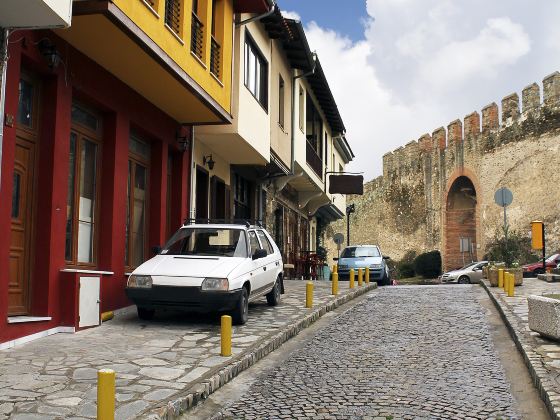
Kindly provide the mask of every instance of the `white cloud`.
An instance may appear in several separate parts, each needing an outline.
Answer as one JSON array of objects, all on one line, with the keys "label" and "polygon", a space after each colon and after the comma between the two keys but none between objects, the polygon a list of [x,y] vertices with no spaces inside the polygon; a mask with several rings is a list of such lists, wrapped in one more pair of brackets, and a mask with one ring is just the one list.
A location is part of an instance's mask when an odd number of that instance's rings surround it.
[{"label": "white cloud", "polygon": [[484,106],[526,86],[560,68],[559,41],[550,36],[559,32],[557,22],[560,15],[560,1],[544,0],[537,5],[529,4],[523,0],[473,0],[461,3],[449,0],[367,0],[364,39],[355,42],[336,32],[312,22],[307,25],[306,31],[311,48],[317,51],[346,126],[348,138],[357,156],[350,169],[364,172],[367,180],[382,173],[382,155],[420,136]]},{"label": "white cloud", "polygon": [[300,16],[297,12],[293,11],[282,11],[282,14],[284,18],[291,19],[299,21],[301,21],[301,17]]}]

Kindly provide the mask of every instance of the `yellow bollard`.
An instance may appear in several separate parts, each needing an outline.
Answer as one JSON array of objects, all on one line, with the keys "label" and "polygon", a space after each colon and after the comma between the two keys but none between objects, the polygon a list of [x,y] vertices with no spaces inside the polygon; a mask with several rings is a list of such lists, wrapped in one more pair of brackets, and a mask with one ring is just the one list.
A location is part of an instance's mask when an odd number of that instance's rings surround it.
[{"label": "yellow bollard", "polygon": [[370,281],[370,268],[368,267],[366,267],[365,272],[365,281],[366,285],[369,285]]},{"label": "yellow bollard", "polygon": [[333,273],[332,274],[332,295],[337,295],[338,293],[338,274],[339,273],[335,272]]},{"label": "yellow bollard", "polygon": [[498,287],[503,288],[504,286],[504,270],[500,268],[498,271]]},{"label": "yellow bollard", "polygon": [[504,292],[507,293],[507,284],[509,277],[508,278],[509,272],[504,271],[503,276],[503,283],[502,287]]},{"label": "yellow bollard", "polygon": [[100,369],[97,375],[98,379],[97,390],[97,420],[114,420],[115,416],[115,374],[114,370],[108,369]]},{"label": "yellow bollard", "polygon": [[336,264],[333,265],[333,271],[331,272],[335,273],[338,273],[338,265]]},{"label": "yellow bollard", "polygon": [[314,288],[313,282],[309,281],[306,285],[306,302],[305,307],[308,308],[312,308],[313,306],[313,286]]},{"label": "yellow bollard", "polygon": [[363,284],[363,272],[362,268],[359,268],[358,271],[358,285],[360,288]]},{"label": "yellow bollard", "polygon": [[349,288],[352,289],[354,288],[355,284],[354,285],[355,280],[354,278],[355,276],[354,269],[350,269],[349,274]]},{"label": "yellow bollard", "polygon": [[513,273],[510,273],[510,277],[508,293],[508,297],[513,297],[515,293],[514,286],[515,288],[515,278]]},{"label": "yellow bollard", "polygon": [[221,356],[226,357],[230,357],[232,353],[231,351],[232,329],[232,320],[231,316],[227,315],[223,315],[221,318]]}]

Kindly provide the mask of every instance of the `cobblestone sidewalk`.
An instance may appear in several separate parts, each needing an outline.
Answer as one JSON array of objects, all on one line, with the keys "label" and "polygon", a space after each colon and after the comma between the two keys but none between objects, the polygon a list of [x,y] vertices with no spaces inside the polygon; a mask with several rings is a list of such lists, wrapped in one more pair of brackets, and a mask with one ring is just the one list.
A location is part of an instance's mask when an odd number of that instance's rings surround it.
[{"label": "cobblestone sidewalk", "polygon": [[306,345],[277,366],[263,372],[243,395],[214,415],[211,420],[226,419],[293,419],[297,418],[374,420],[389,419],[503,419],[520,418],[503,368],[495,350],[484,309],[479,302],[487,296],[478,285],[454,286],[405,286],[381,288],[337,318],[336,322],[320,330]]},{"label": "cobblestone sidewalk", "polygon": [[[111,368],[117,372],[116,418],[120,420],[145,416],[155,408],[183,396],[198,383],[211,377],[234,360],[248,354],[263,342],[313,313],[318,313],[316,308],[335,305],[335,298],[330,295],[330,282],[315,282],[314,309],[304,309],[305,281],[285,281],[286,293],[278,307],[268,307],[265,299],[250,305],[248,324],[233,328],[233,358],[220,357],[219,316],[200,316],[173,314],[157,315],[154,321],[142,321],[137,318],[135,308],[128,308],[101,326],[74,334],[59,334],[0,352],[0,418],[40,420],[96,417],[96,374],[98,369]],[[346,284],[341,283],[338,303],[358,293],[350,292]],[[359,293],[366,292],[363,286]]]},{"label": "cobblestone sidewalk", "polygon": [[522,286],[515,287],[515,297],[507,297],[501,288],[491,287],[488,281],[484,281],[484,286],[490,294],[505,320],[508,328],[512,334],[517,346],[521,352],[541,397],[548,408],[553,419],[560,419],[560,343],[540,336],[539,334],[530,330],[528,326],[528,307],[527,296],[532,295],[540,295],[550,293],[560,293],[560,283],[551,283],[533,278],[525,278]]}]

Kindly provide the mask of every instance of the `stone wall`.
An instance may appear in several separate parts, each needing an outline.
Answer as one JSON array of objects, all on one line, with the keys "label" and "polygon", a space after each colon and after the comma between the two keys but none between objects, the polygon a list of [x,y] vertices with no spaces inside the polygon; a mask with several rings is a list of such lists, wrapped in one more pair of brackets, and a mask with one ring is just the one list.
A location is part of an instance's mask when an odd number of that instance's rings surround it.
[{"label": "stone wall", "polygon": [[[523,89],[520,102],[518,93],[506,96],[501,102],[501,119],[499,106],[494,103],[449,124],[446,128],[442,127],[383,156],[383,175],[367,183],[362,196],[349,197],[349,203],[355,203],[356,213],[351,215],[351,242],[355,244],[379,244],[384,254],[398,260],[409,250],[420,252],[436,249],[441,251],[447,268],[457,265],[459,255],[459,237],[463,224],[472,223],[476,231],[473,238],[474,258],[481,259],[485,253],[487,244],[503,224],[503,209],[494,203],[494,192],[503,185],[513,191],[514,201],[507,209],[510,228],[528,234],[531,220],[540,219],[546,222],[548,250],[552,253],[560,248],[560,97],[560,72],[555,72],[543,80],[542,103],[540,86],[535,83]],[[332,235],[337,232],[346,233],[346,219],[330,225],[325,232],[325,243],[329,248],[331,258],[336,255],[336,247],[332,241]],[[448,195],[453,184],[464,200],[472,199],[474,210],[470,220],[465,212],[457,211],[455,199]],[[474,185],[474,191],[460,184],[465,180],[464,176]]]}]

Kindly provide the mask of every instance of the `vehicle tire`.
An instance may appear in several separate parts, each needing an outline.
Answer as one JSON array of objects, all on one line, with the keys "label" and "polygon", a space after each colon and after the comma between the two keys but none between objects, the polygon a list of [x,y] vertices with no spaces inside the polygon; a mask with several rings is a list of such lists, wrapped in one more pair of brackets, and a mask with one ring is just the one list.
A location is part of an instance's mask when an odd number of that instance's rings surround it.
[{"label": "vehicle tire", "polygon": [[469,277],[465,275],[462,276],[458,278],[458,284],[470,284],[471,282]]},{"label": "vehicle tire", "polygon": [[387,273],[388,272],[384,272],[384,274],[379,283],[379,285],[384,286],[389,286],[391,283],[390,278]]},{"label": "vehicle tire", "polygon": [[142,320],[152,320],[155,314],[155,310],[153,309],[149,309],[141,307],[137,307],[137,309],[138,317]]},{"label": "vehicle tire", "polygon": [[243,287],[241,293],[240,297],[237,303],[235,308],[232,313],[232,319],[234,325],[242,325],[246,323],[248,319],[248,291],[246,287]]},{"label": "vehicle tire", "polygon": [[539,274],[544,274],[545,272],[546,271],[541,268],[538,268],[533,271],[533,277],[538,277]]},{"label": "vehicle tire", "polygon": [[278,277],[275,283],[273,288],[266,296],[267,302],[269,306],[276,306],[279,304],[281,297],[281,287],[282,289],[281,283],[282,281],[280,277]]}]

